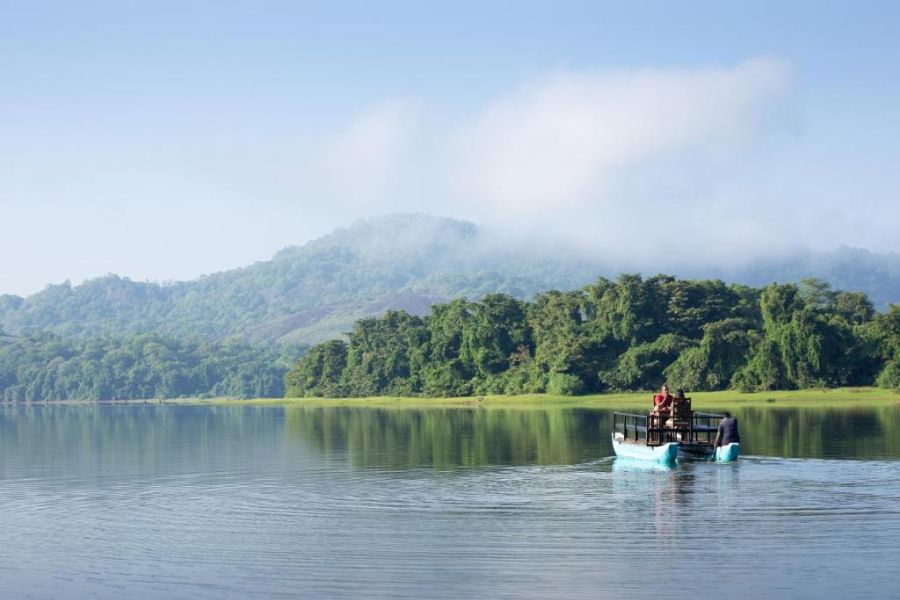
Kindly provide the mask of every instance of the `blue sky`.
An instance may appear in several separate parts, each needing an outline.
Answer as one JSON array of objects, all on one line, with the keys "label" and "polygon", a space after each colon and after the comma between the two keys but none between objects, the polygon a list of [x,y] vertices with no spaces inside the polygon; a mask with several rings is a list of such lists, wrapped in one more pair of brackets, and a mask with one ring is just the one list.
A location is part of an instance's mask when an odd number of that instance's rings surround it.
[{"label": "blue sky", "polygon": [[[518,235],[565,239],[602,255],[636,257],[649,270],[673,260],[727,262],[801,246],[826,249],[844,244],[900,252],[896,206],[900,128],[900,11],[894,3],[761,2],[751,3],[455,2],[451,3],[7,2],[0,0],[0,203],[5,227],[0,243],[5,260],[0,292],[31,293],[51,282],[117,273],[141,280],[183,279],[264,259],[282,246],[300,243],[360,217],[406,209],[465,218]],[[688,231],[695,243],[673,256],[664,231]]]}]

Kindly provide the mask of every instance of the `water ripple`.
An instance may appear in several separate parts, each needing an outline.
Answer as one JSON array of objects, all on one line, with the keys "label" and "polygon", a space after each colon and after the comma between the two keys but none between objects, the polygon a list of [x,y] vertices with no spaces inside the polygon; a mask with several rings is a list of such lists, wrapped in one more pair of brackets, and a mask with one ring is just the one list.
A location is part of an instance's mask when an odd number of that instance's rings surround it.
[{"label": "water ripple", "polygon": [[[411,448],[393,446],[403,460],[382,456],[388,446],[372,446],[363,462],[350,444],[326,445],[327,427],[293,438],[286,422],[265,412],[204,414],[199,428],[189,411],[147,438],[97,442],[104,430],[87,428],[75,413],[77,440],[46,452],[5,442],[0,457],[0,588],[6,598],[294,598],[298,597],[489,598],[608,597],[657,598],[673,589],[708,595],[726,580],[729,598],[891,597],[900,586],[899,570],[884,567],[900,560],[900,460],[799,459],[751,456],[733,464],[693,463],[670,469],[601,458],[546,464],[533,460],[520,463],[450,464],[409,460]],[[53,431],[67,440],[66,421],[56,420]],[[510,456],[509,448],[496,448],[491,456]],[[462,450],[445,450],[441,454],[465,455]]]}]

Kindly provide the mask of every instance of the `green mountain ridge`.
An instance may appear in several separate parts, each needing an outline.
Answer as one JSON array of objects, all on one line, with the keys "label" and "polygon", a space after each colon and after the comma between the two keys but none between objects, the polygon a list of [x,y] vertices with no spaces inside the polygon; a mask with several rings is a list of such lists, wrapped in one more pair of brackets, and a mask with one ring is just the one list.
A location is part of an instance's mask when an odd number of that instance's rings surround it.
[{"label": "green mountain ridge", "polygon": [[[15,334],[42,332],[82,338],[152,332],[174,337],[196,337],[214,341],[237,337],[255,343],[311,344],[349,332],[356,319],[379,315],[391,308],[421,315],[427,313],[432,304],[459,297],[478,298],[495,291],[526,299],[546,289],[571,289],[628,270],[561,250],[553,252],[503,240],[468,222],[415,214],[399,214],[363,220],[300,246],[287,247],[267,261],[190,280],[167,284],[134,281],[112,274],[73,286],[68,282],[50,286],[26,298],[10,295],[0,295],[0,330]],[[819,277],[839,289],[865,291],[879,309],[900,300],[900,256],[876,254],[860,249],[843,248],[830,252],[799,252],[785,259],[758,261],[736,270],[691,268],[673,269],[681,277],[718,277],[727,281],[757,285]]]}]

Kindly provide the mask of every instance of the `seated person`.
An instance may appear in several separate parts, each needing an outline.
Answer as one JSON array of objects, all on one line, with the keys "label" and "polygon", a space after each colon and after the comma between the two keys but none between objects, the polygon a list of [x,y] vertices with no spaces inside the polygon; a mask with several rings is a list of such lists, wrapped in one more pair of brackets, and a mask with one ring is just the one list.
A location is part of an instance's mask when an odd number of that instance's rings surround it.
[{"label": "seated person", "polygon": [[677,389],[671,407],[671,417],[667,422],[667,427],[673,427],[677,425],[684,427],[689,426],[692,412],[691,410],[690,399],[686,397],[683,389]]},{"label": "seated person", "polygon": [[740,443],[740,438],[738,428],[737,419],[731,415],[728,411],[722,413],[715,440],[714,447],[725,446],[732,443]]},{"label": "seated person", "polygon": [[650,414],[655,415],[663,415],[667,416],[671,413],[671,408],[674,398],[669,392],[668,386],[664,384],[661,388],[660,393],[654,396],[654,407]]}]

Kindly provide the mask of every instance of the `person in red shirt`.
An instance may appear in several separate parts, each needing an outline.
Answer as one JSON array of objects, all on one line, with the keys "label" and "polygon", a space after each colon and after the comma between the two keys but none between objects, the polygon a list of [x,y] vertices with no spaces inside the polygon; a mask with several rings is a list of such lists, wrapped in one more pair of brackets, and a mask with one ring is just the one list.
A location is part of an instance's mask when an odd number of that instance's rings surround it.
[{"label": "person in red shirt", "polygon": [[669,392],[668,386],[664,384],[661,388],[660,393],[654,396],[654,408],[649,412],[648,425],[648,443],[661,443],[663,440],[663,435],[660,430],[667,426],[667,420],[671,413],[671,409],[674,398]]},{"label": "person in red shirt", "polygon": [[661,388],[660,393],[654,396],[654,407],[650,414],[659,415],[669,415],[671,411],[671,408],[674,398],[669,392],[668,386],[664,384]]}]

